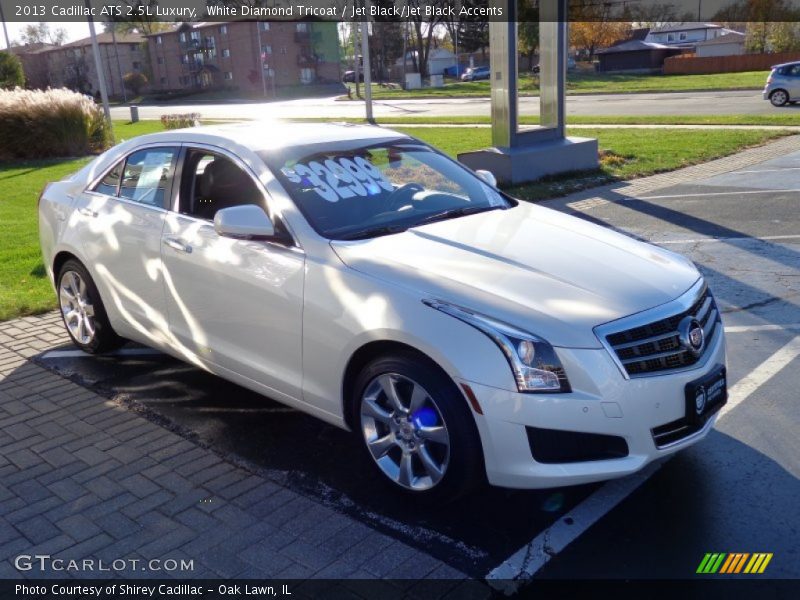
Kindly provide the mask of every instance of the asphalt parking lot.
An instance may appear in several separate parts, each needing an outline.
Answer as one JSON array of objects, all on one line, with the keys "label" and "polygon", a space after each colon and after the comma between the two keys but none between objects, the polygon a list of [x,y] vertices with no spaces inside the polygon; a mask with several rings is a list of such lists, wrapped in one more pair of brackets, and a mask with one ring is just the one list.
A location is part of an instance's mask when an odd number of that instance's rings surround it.
[{"label": "asphalt parking lot", "polygon": [[[617,487],[594,485],[543,491],[486,490],[453,506],[423,509],[397,499],[370,470],[355,441],[344,432],[148,349],[127,348],[117,357],[87,357],[66,346],[45,351],[34,360],[104,395],[125,402],[147,417],[284,486],[345,513],[476,578],[524,575],[549,578],[691,578],[705,552],[774,552],[766,577],[800,578],[800,559],[795,541],[800,530],[800,435],[800,305],[800,156],[799,152],[730,173],[685,183],[621,201],[599,202],[575,214],[688,255],[706,275],[721,307],[728,337],[730,400],[710,437],[652,470],[652,476],[619,482]],[[563,551],[555,538],[572,541]]]}]

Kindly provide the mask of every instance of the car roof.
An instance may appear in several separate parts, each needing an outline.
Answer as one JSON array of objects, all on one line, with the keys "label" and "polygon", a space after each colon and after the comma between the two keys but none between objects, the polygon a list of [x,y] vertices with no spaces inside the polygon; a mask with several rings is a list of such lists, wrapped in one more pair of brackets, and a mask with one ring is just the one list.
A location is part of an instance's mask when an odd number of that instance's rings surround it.
[{"label": "car roof", "polygon": [[231,142],[248,148],[253,151],[273,150],[288,147],[361,140],[368,141],[377,141],[409,137],[404,134],[383,127],[342,123],[304,123],[266,120],[213,125],[173,130],[144,135],[136,138],[139,143],[159,143],[163,142],[176,143],[204,143],[216,145],[223,145]]},{"label": "car roof", "polygon": [[800,61],[792,61],[794,62],[789,62],[778,64],[772,66],[771,69],[775,69],[784,67],[789,66],[799,65]]}]

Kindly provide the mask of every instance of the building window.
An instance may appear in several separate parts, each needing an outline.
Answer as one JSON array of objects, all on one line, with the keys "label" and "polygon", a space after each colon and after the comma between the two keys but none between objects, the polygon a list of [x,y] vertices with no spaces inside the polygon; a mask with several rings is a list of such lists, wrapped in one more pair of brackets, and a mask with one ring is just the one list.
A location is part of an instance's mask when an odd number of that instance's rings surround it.
[{"label": "building window", "polygon": [[139,47],[135,44],[131,44],[129,47],[131,52],[136,52],[138,48]]},{"label": "building window", "polygon": [[261,49],[262,51],[262,55],[267,55],[272,53],[272,48],[270,44],[264,44]]},{"label": "building window", "polygon": [[287,50],[286,47],[282,47],[280,52],[282,55],[286,55],[287,54]]},{"label": "building window", "polygon": [[306,84],[313,82],[315,75],[314,69],[310,68],[301,68],[300,71],[300,79],[301,83]]},{"label": "building window", "polygon": [[222,25],[219,27],[219,31],[220,35],[227,35],[228,31],[227,25]]},{"label": "building window", "polygon": [[262,31],[267,31],[270,29],[270,25],[269,22],[265,22],[263,21],[258,23]]},{"label": "building window", "polygon": [[138,61],[133,61],[132,64],[132,68],[135,70],[139,70],[141,67],[141,63]]},{"label": "building window", "polygon": [[182,32],[179,37],[180,42],[185,42],[187,38],[186,37],[186,33],[184,32]]},{"label": "building window", "polygon": [[161,44],[163,43],[163,39],[162,36],[158,35],[160,36],[156,36],[156,42],[157,44]]},{"label": "building window", "polygon": [[227,80],[233,80],[233,73],[229,71],[225,71],[227,72],[224,72],[224,79]]},{"label": "building window", "polygon": [[686,40],[687,38],[687,34],[684,32],[683,32],[679,34],[679,39],[682,40]]},{"label": "building window", "polygon": [[159,56],[158,58],[157,56],[157,64],[162,65],[164,64],[164,57]]},{"label": "building window", "polygon": [[208,48],[214,48],[215,46],[215,38],[212,36],[206,36],[205,39],[205,43]]},{"label": "building window", "polygon": [[301,22],[296,24],[296,30],[297,32],[306,33],[308,30],[307,24],[303,22]]},{"label": "building window", "polygon": [[668,34],[667,39],[667,41],[675,41],[675,39],[674,34]]},{"label": "building window", "polygon": [[162,77],[160,78],[160,82],[162,85],[166,85],[167,81],[167,79],[166,77]]},{"label": "building window", "polygon": [[192,31],[190,34],[191,39],[194,41],[200,41],[200,32],[196,31]]},{"label": "building window", "polygon": [[230,56],[230,51],[228,48],[224,48],[222,51],[222,57],[225,58],[229,58]]}]

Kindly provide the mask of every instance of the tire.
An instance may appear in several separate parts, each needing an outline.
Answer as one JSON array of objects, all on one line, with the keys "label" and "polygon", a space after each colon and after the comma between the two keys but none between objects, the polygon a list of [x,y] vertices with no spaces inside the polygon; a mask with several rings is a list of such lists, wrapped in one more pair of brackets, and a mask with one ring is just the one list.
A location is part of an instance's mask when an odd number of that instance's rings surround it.
[{"label": "tire", "polygon": [[780,89],[776,89],[771,93],[769,97],[770,101],[773,106],[780,107],[786,105],[789,101],[789,94],[784,90]]},{"label": "tire", "polygon": [[77,260],[69,259],[62,266],[57,277],[57,294],[63,322],[74,344],[86,353],[93,354],[108,352],[120,347],[126,341],[116,334],[110,324],[98,290],[86,268]]},{"label": "tire", "polygon": [[[411,352],[399,352],[373,360],[363,369],[356,381],[351,406],[355,431],[369,460],[385,482],[406,495],[427,503],[445,503],[453,501],[485,482],[485,469],[481,444],[475,421],[465,399],[450,378],[433,363]],[[394,391],[402,406],[392,403],[389,389]]]}]

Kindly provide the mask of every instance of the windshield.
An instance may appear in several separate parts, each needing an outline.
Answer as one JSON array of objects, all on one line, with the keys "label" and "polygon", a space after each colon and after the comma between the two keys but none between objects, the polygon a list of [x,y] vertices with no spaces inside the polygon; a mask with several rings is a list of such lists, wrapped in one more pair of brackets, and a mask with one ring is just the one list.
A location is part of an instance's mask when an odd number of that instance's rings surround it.
[{"label": "windshield", "polygon": [[358,239],[394,233],[429,222],[462,216],[477,212],[513,206],[512,202],[465,168],[420,142],[405,138],[368,144],[363,141],[342,142],[316,146],[292,147],[260,153],[262,157],[275,174],[311,225],[320,234],[330,239]]}]

